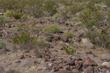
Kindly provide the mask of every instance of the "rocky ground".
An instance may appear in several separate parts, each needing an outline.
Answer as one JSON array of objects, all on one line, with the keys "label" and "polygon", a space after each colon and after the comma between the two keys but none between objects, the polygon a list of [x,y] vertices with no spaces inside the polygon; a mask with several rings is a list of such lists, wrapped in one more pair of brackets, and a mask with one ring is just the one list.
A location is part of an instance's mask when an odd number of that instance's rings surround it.
[{"label": "rocky ground", "polygon": [[[28,20],[24,22],[20,21],[12,21],[4,26],[2,26],[1,30],[2,36],[2,40],[6,45],[6,47],[4,48],[0,48],[0,73],[110,73],[110,50],[103,48],[96,48],[88,39],[83,37],[86,31],[86,29],[81,29],[78,24],[75,24],[73,25],[69,23],[69,26],[66,22],[60,21],[57,22],[57,23],[62,26],[64,32],[67,28],[67,30],[72,30],[70,31],[74,32],[75,38],[74,42],[76,50],[74,54],[75,55],[68,55],[63,49],[62,44],[67,45],[74,39],[69,39],[65,40],[66,38],[61,35],[63,34],[54,34],[52,38],[51,39],[50,38],[51,42],[49,40],[50,45],[44,49],[43,50],[42,57],[37,57],[38,53],[37,54],[36,49],[22,49],[22,48],[18,46],[16,48],[15,44],[11,43],[10,40],[10,39],[16,31],[16,25],[18,25],[22,23],[23,25],[27,24],[31,24],[33,23],[35,27],[31,29],[35,29],[39,30],[42,29],[49,24],[55,23],[57,21],[53,21],[49,19],[31,19],[33,20]],[[38,35],[38,32],[39,32],[39,35],[45,38],[46,37],[47,37],[44,33],[40,33],[39,31],[36,31],[36,35]],[[61,25],[64,24],[66,25]],[[27,46],[26,48],[28,48]]]}]

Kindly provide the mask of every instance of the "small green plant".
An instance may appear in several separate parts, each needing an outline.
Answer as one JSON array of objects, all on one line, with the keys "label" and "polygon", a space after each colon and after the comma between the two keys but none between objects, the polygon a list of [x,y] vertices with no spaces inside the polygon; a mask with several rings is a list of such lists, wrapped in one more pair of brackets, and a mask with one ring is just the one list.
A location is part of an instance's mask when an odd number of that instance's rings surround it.
[{"label": "small green plant", "polygon": [[6,21],[6,17],[4,16],[0,16],[0,24],[4,24]]},{"label": "small green plant", "polygon": [[25,32],[23,32],[19,34],[15,36],[14,35],[13,42],[13,43],[18,44],[25,44],[29,42],[31,37],[30,38],[30,34]]},{"label": "small green plant", "polygon": [[23,15],[22,13],[11,10],[7,10],[4,15],[8,17],[14,17],[16,19],[21,19]]},{"label": "small green plant", "polygon": [[64,48],[65,52],[70,55],[73,55],[75,53],[75,49],[73,47],[69,46],[68,46]]},{"label": "small green plant", "polygon": [[6,47],[6,44],[1,41],[3,40],[0,40],[0,49],[2,49]]},{"label": "small green plant", "polygon": [[68,38],[73,38],[74,35],[73,32],[71,32],[67,31],[69,32],[64,32],[64,36]]},{"label": "small green plant", "polygon": [[55,25],[50,25],[46,27],[45,27],[43,31],[49,33],[57,33],[61,32],[61,29],[59,25],[57,25],[53,24]]}]

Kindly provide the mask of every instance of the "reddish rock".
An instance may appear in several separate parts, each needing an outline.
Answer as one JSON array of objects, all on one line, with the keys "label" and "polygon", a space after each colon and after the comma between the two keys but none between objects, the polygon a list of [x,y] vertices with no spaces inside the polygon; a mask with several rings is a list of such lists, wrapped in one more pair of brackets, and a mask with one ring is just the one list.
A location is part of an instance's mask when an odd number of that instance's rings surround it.
[{"label": "reddish rock", "polygon": [[94,61],[89,57],[87,57],[84,61],[83,65],[84,67],[89,66],[97,66],[96,62]]}]

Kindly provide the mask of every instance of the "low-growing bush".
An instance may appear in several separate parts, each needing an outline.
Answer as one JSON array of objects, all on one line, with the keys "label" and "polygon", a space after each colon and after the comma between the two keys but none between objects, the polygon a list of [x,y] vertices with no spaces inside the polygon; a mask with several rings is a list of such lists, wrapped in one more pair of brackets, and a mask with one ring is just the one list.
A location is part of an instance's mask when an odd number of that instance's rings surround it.
[{"label": "low-growing bush", "polygon": [[14,17],[16,19],[21,19],[23,15],[22,13],[11,10],[9,10],[5,12],[5,16],[10,17]]},{"label": "low-growing bush", "polygon": [[30,39],[31,39],[30,34],[26,32],[21,32],[23,33],[20,33],[14,36],[12,40],[13,40],[13,43],[18,44],[24,44],[29,43]]},{"label": "low-growing bush", "polygon": [[101,20],[102,16],[100,12],[100,10],[94,8],[94,10],[91,6],[90,8],[86,8],[81,12],[80,17],[83,27],[84,26],[88,28],[92,28],[93,26],[97,26]]},{"label": "low-growing bush", "polygon": [[73,38],[74,35],[73,32],[71,32],[67,31],[69,32],[64,32],[64,36],[68,38]]},{"label": "low-growing bush", "polygon": [[6,44],[1,41],[3,40],[0,40],[0,49],[2,49],[6,47]]},{"label": "low-growing bush", "polygon": [[73,55],[75,52],[75,48],[71,46],[66,46],[68,47],[64,47],[65,52],[70,55]]},{"label": "low-growing bush", "polygon": [[110,48],[110,41],[109,37],[110,37],[108,33],[106,32],[108,31],[101,30],[103,31],[99,32],[95,30],[93,31],[92,29],[91,31],[89,30],[87,34],[87,36],[91,41],[92,43],[99,47],[108,48]]},{"label": "low-growing bush", "polygon": [[44,28],[43,31],[49,33],[58,33],[62,31],[59,25],[53,24],[54,25],[49,25]]},{"label": "low-growing bush", "polygon": [[0,16],[0,24],[4,24],[6,21],[6,17],[4,16]]}]

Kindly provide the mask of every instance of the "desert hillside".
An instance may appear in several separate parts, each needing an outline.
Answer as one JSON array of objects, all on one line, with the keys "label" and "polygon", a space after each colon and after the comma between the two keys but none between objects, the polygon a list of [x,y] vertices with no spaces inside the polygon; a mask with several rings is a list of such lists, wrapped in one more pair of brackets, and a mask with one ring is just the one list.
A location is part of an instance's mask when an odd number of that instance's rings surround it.
[{"label": "desert hillside", "polygon": [[0,73],[110,73],[110,0],[0,0]]}]

